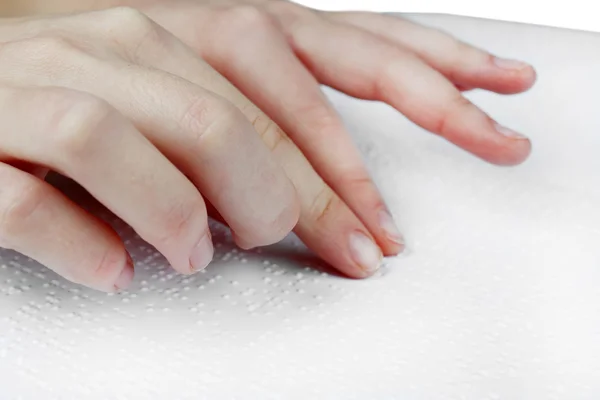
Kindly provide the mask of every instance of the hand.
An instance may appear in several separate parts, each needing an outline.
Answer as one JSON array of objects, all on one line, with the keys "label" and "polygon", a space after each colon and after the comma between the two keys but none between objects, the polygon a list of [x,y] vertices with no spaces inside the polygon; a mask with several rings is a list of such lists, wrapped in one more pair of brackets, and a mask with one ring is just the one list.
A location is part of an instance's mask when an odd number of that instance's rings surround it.
[{"label": "hand", "polygon": [[121,8],[69,16],[0,21],[0,117],[3,129],[0,138],[0,245],[30,256],[71,280],[101,290],[123,289],[132,281],[133,267],[119,236],[104,223],[77,206],[41,178],[49,168],[73,179],[158,249],[180,273],[191,273],[207,266],[213,251],[208,225],[205,198],[232,228],[237,243],[244,248],[275,243],[289,233],[302,215],[300,235],[345,274],[355,277],[367,277],[377,266],[379,253],[366,229],[316,173],[292,141],[248,99],[171,34],[134,9]]},{"label": "hand", "polygon": [[[403,247],[403,241],[376,187],[370,178],[358,152],[335,112],[321,92],[319,84],[325,84],[355,97],[386,102],[417,124],[491,163],[511,166],[526,160],[532,145],[524,136],[500,125],[464,97],[460,91],[480,88],[504,94],[520,93],[531,87],[535,80],[535,71],[525,63],[499,58],[457,40],[439,31],[421,26],[400,18],[361,12],[332,13],[315,11],[286,1],[269,0],[108,0],[94,4],[129,4],[135,6],[180,38],[233,83],[279,125],[300,148],[320,175],[334,190],[368,229],[385,255],[397,254]],[[334,234],[311,234],[312,225],[301,216],[297,233],[314,248],[320,244],[312,239],[329,243]]]}]

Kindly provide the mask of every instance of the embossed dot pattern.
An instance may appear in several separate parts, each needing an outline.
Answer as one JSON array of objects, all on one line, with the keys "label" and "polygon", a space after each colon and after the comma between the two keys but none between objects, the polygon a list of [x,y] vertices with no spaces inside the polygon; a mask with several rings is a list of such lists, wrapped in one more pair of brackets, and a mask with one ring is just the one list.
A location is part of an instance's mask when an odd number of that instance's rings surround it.
[{"label": "embossed dot pattern", "polygon": [[111,296],[73,285],[24,256],[0,249],[0,399],[414,399],[600,399],[600,208],[600,120],[596,98],[600,85],[594,78],[600,70],[600,35],[441,16],[414,18],[445,29],[464,39],[504,55],[527,60],[537,66],[540,78],[534,92],[506,98],[478,91],[467,95],[499,120],[533,137],[535,150],[530,160],[518,169],[489,166],[430,134],[426,134],[385,105],[353,100],[327,89],[327,93],[342,115],[408,239],[408,252],[388,261],[374,278],[358,282],[329,274],[292,235],[279,245],[250,251],[236,249],[227,230],[214,223],[215,259],[207,270],[192,276],[180,276],[126,225],[97,205],[76,187],[65,189],[74,199],[110,221],[124,239],[136,263],[136,279],[130,290]]}]

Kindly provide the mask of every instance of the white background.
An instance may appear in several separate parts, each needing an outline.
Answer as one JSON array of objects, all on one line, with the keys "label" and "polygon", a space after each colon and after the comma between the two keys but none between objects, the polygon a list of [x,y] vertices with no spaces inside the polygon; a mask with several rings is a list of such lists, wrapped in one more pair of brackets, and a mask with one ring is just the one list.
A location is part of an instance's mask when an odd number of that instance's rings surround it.
[{"label": "white background", "polygon": [[299,3],[310,7],[327,10],[362,10],[386,12],[425,13],[443,13],[526,23],[600,32],[600,19],[597,11],[599,7],[596,0],[543,1],[539,0],[416,0],[409,1],[402,0],[294,0]]},{"label": "white background", "polygon": [[[122,222],[113,225],[125,239],[136,263],[136,280],[132,290],[111,297],[75,286],[19,255],[0,250],[0,399],[211,399],[328,399],[600,400],[600,256],[597,245],[600,241],[599,174],[600,123],[597,96],[600,91],[600,35],[475,21],[471,19],[420,17],[418,21],[438,27],[477,46],[532,63],[540,75],[535,89],[521,96],[496,96],[478,90],[468,96],[500,122],[532,137],[534,151],[529,161],[518,168],[497,168],[485,164],[432,135],[425,134],[391,108],[374,102],[362,102],[327,91],[363,153],[409,244],[409,253],[389,261],[376,277],[361,282],[297,268],[308,263],[269,250],[239,252],[223,230],[212,230],[217,246],[214,262],[205,272],[188,277],[178,275]],[[547,6],[544,13],[534,13],[533,0],[520,0],[519,9],[508,2],[469,7],[457,0],[447,4],[426,0],[392,6],[370,0],[371,10],[448,13],[596,30],[592,7],[570,7],[571,13]],[[313,6],[365,9],[367,3],[322,1]]]}]

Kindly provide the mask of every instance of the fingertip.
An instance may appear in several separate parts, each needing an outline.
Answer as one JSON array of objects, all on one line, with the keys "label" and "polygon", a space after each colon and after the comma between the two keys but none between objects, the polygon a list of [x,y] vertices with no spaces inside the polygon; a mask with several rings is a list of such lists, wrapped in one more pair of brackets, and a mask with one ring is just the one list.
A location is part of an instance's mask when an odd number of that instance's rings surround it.
[{"label": "fingertip", "polygon": [[502,58],[491,55],[488,55],[487,60],[483,65],[480,63],[478,68],[459,69],[451,73],[446,73],[446,77],[451,77],[455,87],[462,92],[466,92],[475,89],[481,89],[490,91],[504,95],[510,95],[519,94],[527,91],[534,85],[537,80],[537,73],[533,66],[522,61]]},{"label": "fingertip", "polygon": [[250,250],[256,247],[256,246],[245,240],[234,232],[233,230],[232,232],[232,236],[237,246],[244,250]]},{"label": "fingertip", "polygon": [[354,270],[357,272],[357,276],[365,278],[374,274],[381,266],[383,259],[383,255],[380,249],[372,239],[363,232],[359,231],[351,232],[348,238],[349,250],[354,263],[359,267]]},{"label": "fingertip", "polygon": [[396,256],[403,253],[404,252],[406,247],[404,243],[401,244],[390,241],[388,241],[384,246],[380,245],[380,247],[384,256],[387,257]]},{"label": "fingertip", "polygon": [[192,273],[198,272],[204,269],[209,265],[213,258],[214,254],[214,247],[212,241],[212,237],[208,228],[205,233],[197,243],[192,250],[189,259],[190,269]]},{"label": "fingertip", "polygon": [[507,166],[515,166],[523,163],[530,155],[532,148],[532,142],[528,137],[514,130],[504,126],[494,121],[493,126],[497,134],[501,135],[501,148],[485,157],[486,161],[496,165]]},{"label": "fingertip", "polygon": [[494,75],[500,74],[500,77],[491,77],[490,85],[490,89],[502,94],[514,94],[521,93],[531,88],[535,83],[537,79],[537,73],[533,66],[523,61],[492,56],[491,63],[494,70],[498,72]]},{"label": "fingertip", "polygon": [[132,259],[129,253],[126,253],[126,260],[125,265],[121,271],[114,284],[114,289],[117,291],[121,291],[125,290],[130,287],[133,281],[135,273],[134,270],[134,264]]},{"label": "fingertip", "polygon": [[260,224],[256,224],[253,230],[247,229],[241,232],[230,231],[235,242],[242,250],[250,250],[257,247],[268,246],[275,244],[283,240],[291,233],[298,223],[300,216],[299,206],[292,206],[285,209],[271,221]]},{"label": "fingertip", "polygon": [[533,66],[529,65],[528,68],[525,69],[523,73],[524,77],[524,81],[526,82],[528,86],[527,85],[528,88],[533,86],[537,80],[538,79],[538,75],[537,71]]},{"label": "fingertip", "polygon": [[497,165],[502,166],[510,167],[511,166],[517,166],[522,164],[529,158],[531,151],[531,142],[528,140],[522,140],[518,148],[514,150],[506,156],[500,161],[496,162]]},{"label": "fingertip", "polygon": [[404,237],[400,232],[390,212],[385,209],[383,209],[378,212],[378,221],[381,232],[382,230],[378,243],[382,251],[384,256],[392,256],[401,253],[405,247],[405,241]]}]

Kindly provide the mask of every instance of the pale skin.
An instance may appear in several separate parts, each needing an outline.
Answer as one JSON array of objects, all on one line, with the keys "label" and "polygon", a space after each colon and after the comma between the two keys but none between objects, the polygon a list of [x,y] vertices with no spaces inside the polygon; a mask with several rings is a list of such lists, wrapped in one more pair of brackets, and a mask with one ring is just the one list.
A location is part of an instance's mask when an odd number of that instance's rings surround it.
[{"label": "pale skin", "polygon": [[336,112],[323,95],[319,85],[328,85],[355,97],[385,102],[420,126],[488,162],[500,165],[516,165],[526,160],[532,145],[526,137],[504,127],[461,95],[463,90],[479,88],[507,95],[528,90],[536,80],[533,68],[522,62],[502,59],[439,32],[396,17],[364,13],[322,13],[279,0],[252,1],[154,0],[15,2],[12,12],[23,17],[0,20],[0,119],[3,129],[0,138],[0,245],[26,254],[73,281],[103,291],[126,289],[134,275],[132,262],[120,238],[110,227],[78,206],[43,179],[49,169],[74,179],[160,251],[177,271],[188,274],[205,268],[214,256],[207,220],[209,214],[230,226],[237,244],[245,249],[276,243],[293,230],[314,253],[350,278],[366,278],[378,270],[382,257],[395,255],[404,250],[404,240]]}]

